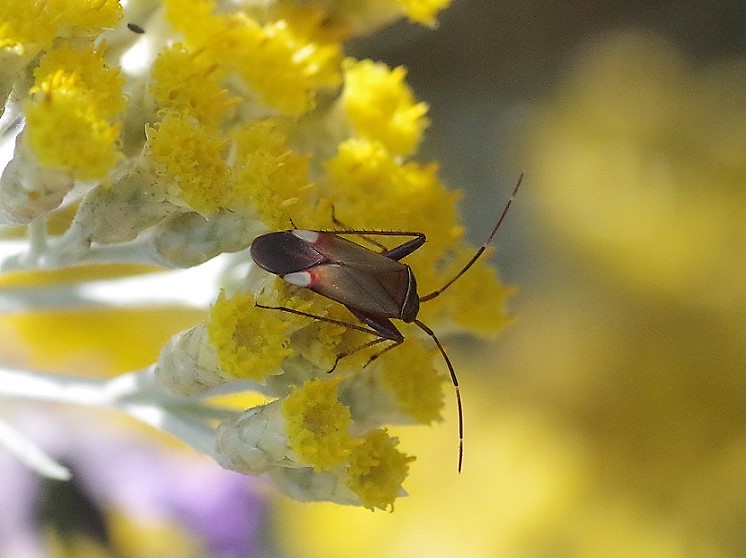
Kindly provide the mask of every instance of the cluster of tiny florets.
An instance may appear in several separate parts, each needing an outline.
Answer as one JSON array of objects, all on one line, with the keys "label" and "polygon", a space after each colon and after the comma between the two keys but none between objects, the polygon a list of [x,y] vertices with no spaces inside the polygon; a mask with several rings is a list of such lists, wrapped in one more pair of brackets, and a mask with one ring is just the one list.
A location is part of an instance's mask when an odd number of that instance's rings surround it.
[{"label": "cluster of tiny florets", "polygon": [[[267,1],[238,7],[213,0],[163,0],[162,5],[123,7],[115,0],[0,0],[0,94],[5,104],[0,139],[13,152],[0,181],[0,224],[30,225],[37,242],[29,252],[1,263],[5,269],[60,267],[97,262],[127,262],[167,268],[189,268],[226,253],[230,270],[250,262],[246,249],[257,235],[272,229],[329,229],[333,216],[360,229],[418,230],[427,234],[429,247],[408,258],[425,290],[440,285],[470,254],[454,205],[458,195],[443,188],[435,165],[414,160],[428,124],[426,103],[418,102],[405,80],[406,69],[344,56],[344,39],[375,30],[403,16],[430,26],[449,0],[392,0],[349,3]],[[221,422],[216,431],[216,458],[226,467],[266,477],[295,497],[389,509],[400,494],[411,460],[385,428],[390,424],[429,424],[442,418],[444,376],[433,363],[434,352],[416,336],[366,367],[372,352],[353,350],[371,340],[365,333],[343,325],[355,320],[342,306],[286,284],[255,267],[219,292],[204,322],[174,336],[162,351],[154,373],[163,386],[180,396],[200,396],[219,386],[228,391],[255,388],[269,400]],[[496,331],[505,320],[502,312],[474,312],[472,308],[501,308],[505,293],[488,267],[479,264],[458,293],[449,293],[427,319],[477,332]],[[46,239],[46,222],[53,218],[65,224],[63,234]],[[298,313],[271,311],[259,306],[282,306]],[[477,292],[481,303],[469,302]]]}]

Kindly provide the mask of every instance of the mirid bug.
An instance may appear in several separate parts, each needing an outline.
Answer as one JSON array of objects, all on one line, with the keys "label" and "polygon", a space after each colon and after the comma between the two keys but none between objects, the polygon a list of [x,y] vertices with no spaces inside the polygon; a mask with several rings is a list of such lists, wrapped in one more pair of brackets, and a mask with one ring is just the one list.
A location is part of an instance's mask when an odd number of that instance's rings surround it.
[{"label": "mirid bug", "polygon": [[[459,447],[458,470],[461,471],[463,459],[463,410],[458,379],[449,357],[433,330],[417,319],[420,303],[435,299],[471,268],[484,252],[503,222],[523,179],[521,172],[512,194],[487,239],[465,265],[448,281],[438,289],[423,296],[418,295],[415,276],[410,266],[399,261],[419,248],[426,242],[426,235],[420,232],[368,230],[306,230],[294,229],[264,234],[255,239],[250,248],[251,257],[258,266],[294,285],[306,288],[343,305],[367,327],[311,314],[285,307],[257,305],[262,308],[278,310],[345,326],[373,335],[373,340],[337,356],[333,371],[340,359],[359,351],[387,341],[392,343],[370,357],[368,363],[405,340],[391,319],[415,324],[433,340],[446,364],[455,390],[458,414]],[[412,237],[396,247],[387,249],[370,236]],[[349,240],[344,236],[360,236],[380,248],[379,253]]]}]

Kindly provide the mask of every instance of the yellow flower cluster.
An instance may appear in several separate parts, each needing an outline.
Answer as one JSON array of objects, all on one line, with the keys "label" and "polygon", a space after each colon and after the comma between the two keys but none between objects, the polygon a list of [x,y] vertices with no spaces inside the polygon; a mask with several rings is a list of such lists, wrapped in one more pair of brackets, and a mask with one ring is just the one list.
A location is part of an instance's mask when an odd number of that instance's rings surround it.
[{"label": "yellow flower cluster", "polygon": [[230,97],[228,91],[221,83],[222,76],[217,71],[219,67],[213,63],[201,52],[190,51],[184,44],[176,43],[160,52],[152,67],[151,74],[152,81],[150,90],[156,102],[166,111],[190,116],[206,127],[219,128],[229,108],[239,103],[240,99]]},{"label": "yellow flower cluster", "polygon": [[271,119],[252,122],[236,129],[233,134],[235,149],[235,181],[234,192],[238,206],[248,205],[254,208],[263,222],[271,228],[286,228],[291,225],[287,215],[292,215],[301,222],[312,222],[313,203],[310,197],[313,193],[313,188],[309,181],[309,157],[296,153],[289,148],[280,122]]},{"label": "yellow flower cluster", "polygon": [[[221,254],[232,270],[248,262],[247,249],[257,235],[268,230],[352,228],[426,233],[427,247],[408,256],[423,294],[444,285],[475,251],[466,244],[455,206],[459,195],[440,183],[437,164],[414,161],[428,123],[426,103],[418,102],[406,82],[405,68],[344,58],[343,40],[404,16],[431,25],[448,0],[317,2],[270,1],[233,7],[215,0],[162,0],[163,9],[135,10],[107,0],[24,2],[26,11],[0,0],[0,56],[16,56],[11,83],[18,95],[0,89],[23,121],[20,144],[0,183],[0,215],[15,223],[34,223],[35,253],[12,262],[16,267],[122,261],[165,267],[192,267]],[[437,371],[432,350],[415,336],[375,361],[371,356],[388,345],[357,351],[373,340],[342,305],[276,280],[255,266],[224,288],[205,321],[171,338],[153,371],[163,387],[181,396],[198,396],[217,386],[226,392],[253,387],[272,400],[219,425],[216,460],[236,470],[269,476],[279,487],[298,497],[388,509],[401,494],[410,461],[384,429],[387,424],[429,424],[442,418],[444,376]],[[454,325],[475,333],[495,332],[503,323],[506,293],[492,269],[480,264],[421,314],[428,323]],[[59,219],[69,227],[55,242],[44,243],[45,225],[68,194],[71,210]],[[145,32],[136,34],[122,24],[130,15]],[[32,86],[21,79],[23,67],[36,78]],[[383,244],[390,248],[402,240],[387,236]]]},{"label": "yellow flower cluster", "polygon": [[82,52],[65,43],[57,48],[48,52],[41,60],[34,72],[35,81],[25,105],[25,114],[27,125],[27,141],[43,165],[67,172],[82,180],[105,177],[108,172],[119,159],[118,145],[120,125],[118,117],[124,107],[124,99],[121,92],[124,81],[118,70],[109,68],[104,58],[105,42],[96,48],[90,47]]},{"label": "yellow flower cluster", "polygon": [[356,444],[349,432],[352,422],[350,409],[337,400],[337,387],[341,380],[338,378],[330,381],[324,381],[317,379],[309,381],[289,395],[282,404],[282,411],[286,422],[290,448],[297,453],[303,461],[313,466],[315,471],[320,471],[330,469],[345,462]]},{"label": "yellow flower cluster", "polygon": [[223,151],[227,146],[227,142],[213,129],[201,126],[197,121],[177,113],[172,113],[147,131],[149,148],[152,162],[155,166],[156,172],[167,176],[173,198],[181,200],[199,213],[210,214],[224,207],[230,193],[228,185],[229,169],[222,156]]},{"label": "yellow flower cluster", "polygon": [[270,374],[275,373],[283,359],[291,353],[283,334],[289,323],[276,313],[266,313],[255,307],[255,302],[250,293],[243,293],[229,299],[222,292],[211,310],[211,318],[207,325],[209,339],[217,354],[220,366],[230,377],[242,379],[260,380]]},{"label": "yellow flower cluster", "polygon": [[314,107],[315,92],[320,88],[334,86],[339,82],[339,58],[342,51],[336,43],[325,44],[298,33],[283,20],[274,21],[262,24],[244,14],[234,13],[225,15],[214,13],[215,3],[210,0],[165,0],[167,17],[176,30],[183,34],[187,45],[204,53],[205,58],[226,73],[235,73],[259,96],[262,102],[277,109],[286,114],[298,116]]},{"label": "yellow flower cluster", "polygon": [[436,22],[436,15],[450,4],[450,0],[426,0],[422,1],[416,0],[398,0],[400,4],[404,7],[408,17],[413,21],[429,25],[434,26]]},{"label": "yellow flower cluster", "polygon": [[387,354],[382,359],[382,376],[386,383],[394,393],[398,404],[404,413],[410,416],[417,424],[428,424],[441,418],[441,410],[443,406],[442,377],[435,369],[432,363],[432,357],[422,344],[407,341],[397,349],[398,354],[394,355]]},{"label": "yellow flower cluster", "polygon": [[350,433],[356,426],[348,407],[339,401],[338,394],[341,378],[326,381],[317,378],[303,383],[282,400],[250,409],[236,419],[222,422],[218,430],[219,459],[224,466],[241,471],[267,474],[281,487],[303,499],[326,500],[347,504],[361,505],[370,509],[393,510],[394,501],[404,493],[401,487],[407,475],[409,465],[415,458],[404,454],[397,449],[398,439],[389,435],[385,429],[370,429],[358,438]]},{"label": "yellow flower cluster", "polygon": [[452,0],[320,0],[314,4],[320,5],[326,17],[328,27],[334,29],[343,34],[354,34],[367,35],[403,17],[413,22],[433,27],[437,26],[437,14],[450,5]]},{"label": "yellow flower cluster", "polygon": [[424,103],[416,103],[412,92],[405,83],[406,71],[402,66],[391,70],[385,65],[367,60],[359,62],[349,59],[344,64],[344,80],[345,84],[342,97],[346,111],[358,135],[367,140],[382,143],[393,155],[408,156],[418,148],[425,128],[428,122],[424,117],[429,107]]},{"label": "yellow flower cluster", "polygon": [[0,0],[0,49],[8,49],[17,54],[34,54],[51,46],[54,40],[59,37],[95,36],[105,28],[114,26],[122,17],[122,8],[118,0]]},{"label": "yellow flower cluster", "polygon": [[394,499],[399,495],[401,486],[407,475],[409,463],[416,459],[412,456],[406,456],[397,450],[398,439],[390,437],[384,430],[373,430],[366,435],[364,442],[354,449],[349,460],[348,480],[348,487],[359,496],[363,505],[370,509],[380,508],[393,510]]}]

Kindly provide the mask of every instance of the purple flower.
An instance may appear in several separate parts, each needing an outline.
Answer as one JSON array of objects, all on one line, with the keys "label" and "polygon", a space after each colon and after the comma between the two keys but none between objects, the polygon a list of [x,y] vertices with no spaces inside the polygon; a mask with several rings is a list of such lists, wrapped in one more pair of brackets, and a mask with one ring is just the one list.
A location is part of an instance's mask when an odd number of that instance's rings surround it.
[{"label": "purple flower", "polygon": [[102,544],[111,544],[107,539],[107,517],[113,509],[146,526],[150,522],[178,526],[202,544],[206,556],[224,558],[261,558],[268,555],[266,529],[268,521],[268,505],[254,478],[222,469],[207,457],[196,457],[194,453],[167,449],[146,437],[100,419],[100,415],[71,415],[45,412],[15,417],[13,421],[52,456],[70,468],[74,476],[71,482],[43,480],[0,448],[0,503],[0,555],[27,558],[49,555],[43,536],[52,523],[63,539],[67,534],[93,536]]}]

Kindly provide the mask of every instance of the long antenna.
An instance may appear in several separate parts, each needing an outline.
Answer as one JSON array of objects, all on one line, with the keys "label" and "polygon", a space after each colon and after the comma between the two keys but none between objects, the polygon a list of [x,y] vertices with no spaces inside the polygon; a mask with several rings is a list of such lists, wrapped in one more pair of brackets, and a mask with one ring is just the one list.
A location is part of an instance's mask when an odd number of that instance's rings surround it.
[{"label": "long antenna", "polygon": [[452,364],[445,350],[434,332],[425,324],[415,318],[414,323],[434,340],[436,345],[444,359],[448,368],[455,391],[457,404],[458,416],[459,449],[458,462],[458,472],[461,472],[463,460],[464,432],[464,427],[462,403],[458,380]]},{"label": "long antenna", "polygon": [[420,302],[424,302],[432,299],[438,296],[449,287],[465,273],[477,261],[487,248],[503,222],[514,199],[521,185],[525,172],[524,170],[519,177],[513,191],[498,220],[487,239],[463,268],[451,279],[440,288],[426,295],[419,298]]}]

